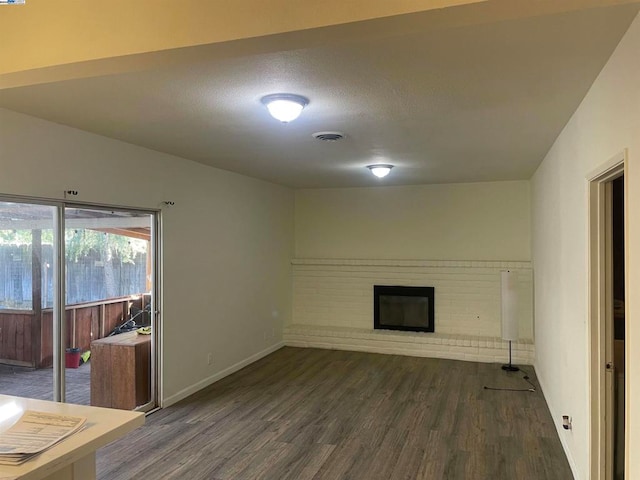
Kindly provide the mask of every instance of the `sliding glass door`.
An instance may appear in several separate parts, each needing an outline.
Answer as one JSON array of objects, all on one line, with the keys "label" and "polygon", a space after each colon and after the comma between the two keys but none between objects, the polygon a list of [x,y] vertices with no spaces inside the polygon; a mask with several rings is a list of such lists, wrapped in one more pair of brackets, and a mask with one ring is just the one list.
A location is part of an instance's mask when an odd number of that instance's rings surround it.
[{"label": "sliding glass door", "polygon": [[108,210],[67,207],[65,211],[66,303],[66,339],[65,350],[67,366],[66,399],[71,402],[123,409],[146,408],[155,406],[152,394],[152,347],[153,257],[152,238],[153,214],[122,210]]},{"label": "sliding glass door", "polygon": [[156,407],[156,307],[156,236],[157,214],[153,212],[58,203],[47,205],[22,202],[0,202],[0,393],[114,408],[148,410]]}]

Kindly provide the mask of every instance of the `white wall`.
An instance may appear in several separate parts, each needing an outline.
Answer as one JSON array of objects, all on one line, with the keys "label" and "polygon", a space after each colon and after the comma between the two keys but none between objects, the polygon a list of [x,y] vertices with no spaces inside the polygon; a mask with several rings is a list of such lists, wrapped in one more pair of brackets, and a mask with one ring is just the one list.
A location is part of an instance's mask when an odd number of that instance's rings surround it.
[{"label": "white wall", "polygon": [[503,182],[395,187],[320,189],[297,190],[295,196],[295,252],[297,258],[417,259],[438,260],[475,260],[530,261],[530,206],[528,181]]},{"label": "white wall", "polygon": [[[295,227],[296,257],[293,268],[293,305],[292,325],[302,332],[301,327],[348,328],[364,331],[373,329],[373,285],[419,285],[435,287],[435,335],[457,335],[475,339],[500,337],[500,271],[509,268],[519,270],[521,335],[525,340],[533,337],[532,285],[530,259],[530,186],[528,181],[501,182],[394,187],[319,189],[298,190],[295,194]],[[405,335],[407,352],[415,340]]]},{"label": "white wall", "polygon": [[[640,451],[640,324],[635,321],[640,313],[637,293],[640,288],[640,217],[637,210],[640,200],[640,57],[640,19],[636,18],[598,78],[533,177],[532,186],[532,218],[535,301],[536,368],[550,408],[577,479],[589,479],[589,445],[588,298],[587,293],[588,271],[588,252],[587,247],[588,209],[587,174],[626,148],[629,149],[630,166],[626,173],[628,184],[628,250],[629,280],[627,293],[628,321],[627,344],[630,352],[627,361],[628,401],[630,428],[628,452]],[[636,455],[629,458],[630,466],[627,478],[640,478],[640,458]],[[565,431],[558,426],[564,413],[573,417],[573,430]]]},{"label": "white wall", "polygon": [[[163,397],[172,402],[211,382],[230,368],[280,343],[283,320],[289,319],[291,309],[290,262],[293,251],[293,193],[289,189],[30,117],[0,109],[0,193],[60,199],[66,189],[79,190],[77,201],[158,209],[164,200],[174,201],[176,205],[162,212],[164,248],[163,351]],[[213,366],[206,365],[208,352],[213,352]]]}]

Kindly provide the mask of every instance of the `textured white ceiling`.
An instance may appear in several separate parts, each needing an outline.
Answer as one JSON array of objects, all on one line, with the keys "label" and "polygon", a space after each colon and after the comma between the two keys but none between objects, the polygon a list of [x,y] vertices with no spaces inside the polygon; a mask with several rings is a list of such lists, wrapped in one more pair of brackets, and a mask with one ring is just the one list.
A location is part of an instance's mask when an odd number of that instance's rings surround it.
[{"label": "textured white ceiling", "polygon": [[[163,68],[0,90],[0,106],[224,169],[294,187],[332,187],[490,181],[529,178],[587,91],[639,9],[635,4],[501,22],[429,30],[401,35],[380,35],[306,48],[289,45],[283,50],[260,54],[240,54],[222,59],[198,58]],[[280,91],[308,96],[311,102],[297,121],[283,125],[271,119],[259,100],[263,95]],[[381,182],[363,167],[377,162],[395,164],[392,174]],[[329,144],[312,138],[311,133],[328,130],[345,132],[346,140]]]}]

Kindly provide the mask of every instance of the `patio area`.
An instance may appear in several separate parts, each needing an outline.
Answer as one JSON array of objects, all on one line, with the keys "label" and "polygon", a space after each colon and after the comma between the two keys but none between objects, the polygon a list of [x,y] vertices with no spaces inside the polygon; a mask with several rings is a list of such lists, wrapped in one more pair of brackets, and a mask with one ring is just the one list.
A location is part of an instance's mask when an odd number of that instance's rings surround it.
[{"label": "patio area", "polygon": [[[53,368],[44,368],[35,370],[23,367],[0,365],[0,393],[7,395],[26,397],[43,400],[53,400]],[[91,362],[89,361],[76,369],[72,368],[65,369],[66,385],[66,402],[75,404],[90,405],[90,388]]]}]

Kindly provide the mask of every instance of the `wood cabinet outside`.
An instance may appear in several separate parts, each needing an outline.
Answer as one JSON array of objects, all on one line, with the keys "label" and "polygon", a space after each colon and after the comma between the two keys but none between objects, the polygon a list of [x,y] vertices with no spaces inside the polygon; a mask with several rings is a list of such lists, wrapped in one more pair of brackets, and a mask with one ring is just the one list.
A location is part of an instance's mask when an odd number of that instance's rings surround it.
[{"label": "wood cabinet outside", "polygon": [[151,347],[151,340],[150,335],[138,335],[135,331],[104,338],[91,342],[91,405],[129,410],[133,409],[150,401]]}]

